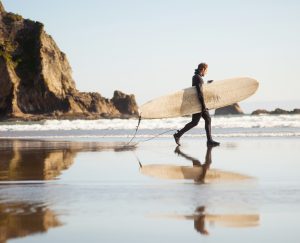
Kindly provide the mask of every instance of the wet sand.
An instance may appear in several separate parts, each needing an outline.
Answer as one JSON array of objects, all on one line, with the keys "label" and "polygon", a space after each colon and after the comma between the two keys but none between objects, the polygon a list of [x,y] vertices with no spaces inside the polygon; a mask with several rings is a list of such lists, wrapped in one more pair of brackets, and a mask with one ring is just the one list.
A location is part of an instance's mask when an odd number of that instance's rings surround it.
[{"label": "wet sand", "polygon": [[202,240],[209,242],[247,242],[299,242],[300,236],[298,221],[300,214],[300,164],[299,160],[300,138],[224,138],[220,147],[207,149],[204,139],[185,138],[181,147],[177,148],[171,139],[165,138],[128,146],[126,141],[117,139],[111,140],[73,141],[15,140],[0,140],[0,242],[128,242],[198,242]]}]

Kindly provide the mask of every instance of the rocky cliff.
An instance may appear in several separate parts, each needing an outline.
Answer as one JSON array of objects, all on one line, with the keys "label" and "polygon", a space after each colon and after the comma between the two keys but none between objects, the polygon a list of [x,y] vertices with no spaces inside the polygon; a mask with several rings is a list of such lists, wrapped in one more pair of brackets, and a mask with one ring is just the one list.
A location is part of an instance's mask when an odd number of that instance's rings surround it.
[{"label": "rocky cliff", "polygon": [[26,19],[19,15],[5,11],[0,0],[0,107],[0,116],[2,119],[11,118],[31,119],[56,118],[74,118],[129,117],[138,115],[138,109],[134,95],[127,95],[119,91],[115,91],[113,98],[109,99],[103,97],[98,93],[79,92],[76,88],[75,83],[71,74],[71,68],[65,55],[58,47],[52,37],[45,32],[43,24]]},{"label": "rocky cliff", "polygon": [[234,104],[224,107],[216,109],[215,111],[215,115],[240,115],[244,114],[244,113],[241,108],[238,104],[239,103],[234,103]]}]

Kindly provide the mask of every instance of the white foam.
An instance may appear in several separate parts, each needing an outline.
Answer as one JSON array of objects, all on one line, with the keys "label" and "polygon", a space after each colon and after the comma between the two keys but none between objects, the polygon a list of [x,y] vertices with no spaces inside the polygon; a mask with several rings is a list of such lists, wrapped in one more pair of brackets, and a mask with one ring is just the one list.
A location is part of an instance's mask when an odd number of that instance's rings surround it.
[{"label": "white foam", "polygon": [[[37,123],[22,122],[14,123],[0,123],[0,132],[29,131],[43,131],[66,130],[64,131],[73,130],[131,130],[136,128],[137,124],[137,119],[102,119],[98,120],[49,120]],[[300,115],[280,115],[276,116],[272,115],[268,115],[254,116],[246,115],[244,116],[235,116],[227,117],[217,116],[212,118],[212,124],[213,128],[286,128],[300,128]],[[141,122],[140,129],[179,129],[192,119],[188,117],[183,117],[181,118],[164,119],[142,120]],[[203,120],[199,121],[203,123]]]},{"label": "white foam", "polygon": [[[100,120],[49,120],[42,122],[28,122],[0,123],[0,138],[91,138],[128,138],[132,136],[137,124],[137,119],[102,119]],[[276,116],[268,115],[252,116],[246,115],[244,116],[233,116],[227,117],[217,116],[212,118],[213,133],[215,137],[300,137],[300,115],[284,115]],[[192,119],[189,117],[182,117],[182,118],[142,120],[137,138],[150,138],[160,133],[165,130],[176,129],[181,128]],[[192,137],[203,137],[205,136],[203,119],[201,123],[186,136]],[[174,131],[160,136],[161,137],[171,137]]]}]

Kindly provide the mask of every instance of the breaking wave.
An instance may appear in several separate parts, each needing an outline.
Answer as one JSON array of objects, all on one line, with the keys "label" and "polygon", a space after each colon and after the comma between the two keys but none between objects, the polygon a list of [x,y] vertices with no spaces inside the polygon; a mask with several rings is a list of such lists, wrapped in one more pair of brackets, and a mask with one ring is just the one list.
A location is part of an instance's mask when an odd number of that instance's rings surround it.
[{"label": "breaking wave", "polygon": [[[97,120],[48,120],[41,122],[0,122],[0,137],[76,137],[89,137],[114,136],[125,137],[131,135],[137,126],[138,119],[101,119]],[[214,116],[212,119],[212,128],[216,136],[229,136],[233,137],[238,136],[300,136],[300,115],[260,115],[258,116],[245,115],[241,116]],[[165,130],[178,129],[183,127],[186,123],[190,121],[191,117],[183,117],[179,118],[165,119],[142,120],[139,129],[138,136],[148,137],[161,132]],[[201,120],[198,126],[190,132],[189,136],[201,136],[205,121]],[[164,136],[170,136],[168,134]]]}]

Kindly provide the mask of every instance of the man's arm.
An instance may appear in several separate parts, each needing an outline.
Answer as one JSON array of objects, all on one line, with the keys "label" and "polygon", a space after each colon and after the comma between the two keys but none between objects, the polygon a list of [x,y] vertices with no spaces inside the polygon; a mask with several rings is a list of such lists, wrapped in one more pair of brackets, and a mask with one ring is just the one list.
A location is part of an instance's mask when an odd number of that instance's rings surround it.
[{"label": "man's arm", "polygon": [[196,88],[199,100],[202,107],[202,111],[205,111],[207,109],[204,101],[203,86],[200,82],[199,84],[195,86]]}]

